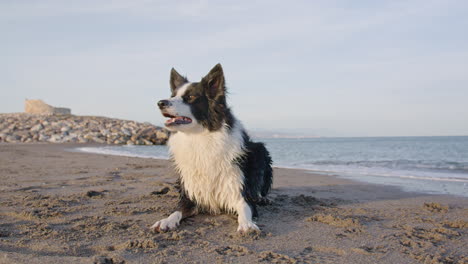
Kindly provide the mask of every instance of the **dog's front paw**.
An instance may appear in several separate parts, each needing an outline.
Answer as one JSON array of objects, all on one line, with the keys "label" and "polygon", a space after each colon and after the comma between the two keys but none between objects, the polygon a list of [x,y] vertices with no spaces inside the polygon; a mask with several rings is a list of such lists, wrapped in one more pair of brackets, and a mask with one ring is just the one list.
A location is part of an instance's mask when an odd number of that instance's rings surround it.
[{"label": "dog's front paw", "polygon": [[179,224],[182,218],[182,216],[181,212],[177,211],[176,211],[168,217],[157,222],[153,225],[150,227],[153,231],[162,232],[169,231],[174,229],[179,226]]},{"label": "dog's front paw", "polygon": [[238,232],[243,233],[247,233],[251,231],[260,231],[260,230],[256,224],[250,221],[249,222],[241,223],[240,222],[237,231]]},{"label": "dog's front paw", "polygon": [[172,230],[176,229],[179,225],[179,222],[177,221],[173,221],[173,220],[169,218],[166,218],[156,222],[155,224],[151,226],[151,229],[156,232],[163,232]]}]

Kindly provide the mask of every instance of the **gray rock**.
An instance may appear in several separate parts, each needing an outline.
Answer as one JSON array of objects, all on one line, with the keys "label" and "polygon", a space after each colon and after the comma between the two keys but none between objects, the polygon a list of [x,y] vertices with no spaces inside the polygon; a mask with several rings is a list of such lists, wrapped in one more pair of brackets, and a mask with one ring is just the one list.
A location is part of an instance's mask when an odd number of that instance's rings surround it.
[{"label": "gray rock", "polygon": [[31,138],[35,141],[37,141],[39,138],[39,134],[37,133],[33,133]]},{"label": "gray rock", "polygon": [[90,142],[86,139],[82,137],[79,137],[78,139],[78,143],[87,143]]},{"label": "gray rock", "polygon": [[114,144],[121,145],[125,143],[126,143],[126,141],[119,139],[117,140],[116,140],[112,143]]},{"label": "gray rock", "polygon": [[157,130],[156,133],[157,138],[160,139],[167,140],[169,137],[169,132],[166,130]]},{"label": "gray rock", "polygon": [[5,142],[51,142],[55,143],[66,142],[74,142],[83,143],[92,142],[112,144],[133,144],[144,145],[163,144],[167,141],[169,134],[165,129],[159,128],[147,123],[144,124],[132,121],[127,121],[102,117],[88,116],[84,117],[68,115],[43,115],[21,114],[0,114],[0,141]]},{"label": "gray rock", "polygon": [[151,128],[142,129],[144,130],[140,131],[135,139],[143,140],[143,142],[146,141],[148,141],[152,143],[153,144],[157,144],[157,145],[161,144],[165,144],[168,138],[169,137],[164,134],[164,137],[160,138],[158,135],[159,132],[159,135],[163,134],[158,128],[154,127],[149,127]]},{"label": "gray rock", "polygon": [[93,141],[97,143],[104,144],[106,143],[106,141],[102,139],[97,137],[93,137],[92,140]]},{"label": "gray rock", "polygon": [[61,135],[60,135],[55,134],[51,136],[48,140],[48,142],[55,143],[60,143],[62,142],[62,138]]},{"label": "gray rock", "polygon": [[106,137],[110,135],[110,131],[107,129],[101,129],[100,131],[103,136],[107,136]]},{"label": "gray rock", "polygon": [[78,138],[76,137],[68,136],[64,136],[66,137],[63,137],[62,141],[65,142],[70,142],[74,143],[78,142]]},{"label": "gray rock", "polygon": [[145,139],[142,139],[143,143],[146,145],[152,145],[154,144],[150,141]]},{"label": "gray rock", "polygon": [[121,131],[124,135],[128,136],[132,136],[132,134],[130,130],[124,127],[120,129],[122,130]]},{"label": "gray rock", "polygon": [[50,137],[50,136],[43,134],[39,134],[38,140],[42,142],[48,141]]},{"label": "gray rock", "polygon": [[5,141],[11,143],[19,142],[20,138],[19,136],[15,135],[8,135],[7,137],[6,135]]}]

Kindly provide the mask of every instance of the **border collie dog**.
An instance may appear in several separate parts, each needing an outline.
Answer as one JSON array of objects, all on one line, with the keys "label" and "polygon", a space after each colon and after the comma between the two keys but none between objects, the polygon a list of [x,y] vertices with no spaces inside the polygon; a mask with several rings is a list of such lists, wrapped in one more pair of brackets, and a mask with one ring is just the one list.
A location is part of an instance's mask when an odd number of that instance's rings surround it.
[{"label": "border collie dog", "polygon": [[199,82],[190,82],[173,68],[170,75],[171,99],[159,100],[158,105],[163,115],[168,118],[164,125],[173,132],[168,142],[171,158],[175,165],[175,169],[179,177],[177,183],[180,194],[180,198],[176,211],[166,218],[155,223],[151,228],[156,231],[166,231],[174,229],[179,225],[181,220],[201,212],[216,214],[223,212],[238,213],[238,232],[246,232],[259,229],[251,218],[257,216],[256,204],[261,203],[271,188],[273,178],[271,165],[272,161],[268,151],[262,143],[252,142],[242,125],[233,115],[226,103],[226,89],[222,66],[218,64]]}]

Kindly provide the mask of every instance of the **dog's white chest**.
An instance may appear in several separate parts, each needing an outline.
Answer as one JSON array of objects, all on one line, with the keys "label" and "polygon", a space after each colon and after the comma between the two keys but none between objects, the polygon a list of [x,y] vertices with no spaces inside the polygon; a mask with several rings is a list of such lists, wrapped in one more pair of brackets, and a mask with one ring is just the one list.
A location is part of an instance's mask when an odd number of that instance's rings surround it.
[{"label": "dog's white chest", "polygon": [[225,129],[215,132],[209,132],[198,134],[192,134],[178,133],[172,136],[168,143],[171,152],[177,169],[181,176],[181,181],[189,197],[203,207],[214,213],[218,213],[221,209],[234,210],[238,203],[242,198],[241,192],[242,190],[244,177],[240,167],[234,164],[236,158],[243,154],[243,143],[240,136],[235,133],[228,133]]}]

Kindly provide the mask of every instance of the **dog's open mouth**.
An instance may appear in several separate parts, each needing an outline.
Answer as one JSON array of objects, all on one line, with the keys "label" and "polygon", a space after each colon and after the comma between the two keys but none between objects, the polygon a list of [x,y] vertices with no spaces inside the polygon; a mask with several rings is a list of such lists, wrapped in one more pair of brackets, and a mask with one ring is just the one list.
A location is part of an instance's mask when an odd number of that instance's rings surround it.
[{"label": "dog's open mouth", "polygon": [[164,116],[170,118],[165,122],[165,126],[168,126],[183,125],[192,123],[192,119],[182,116],[175,116],[165,113],[163,113]]}]

